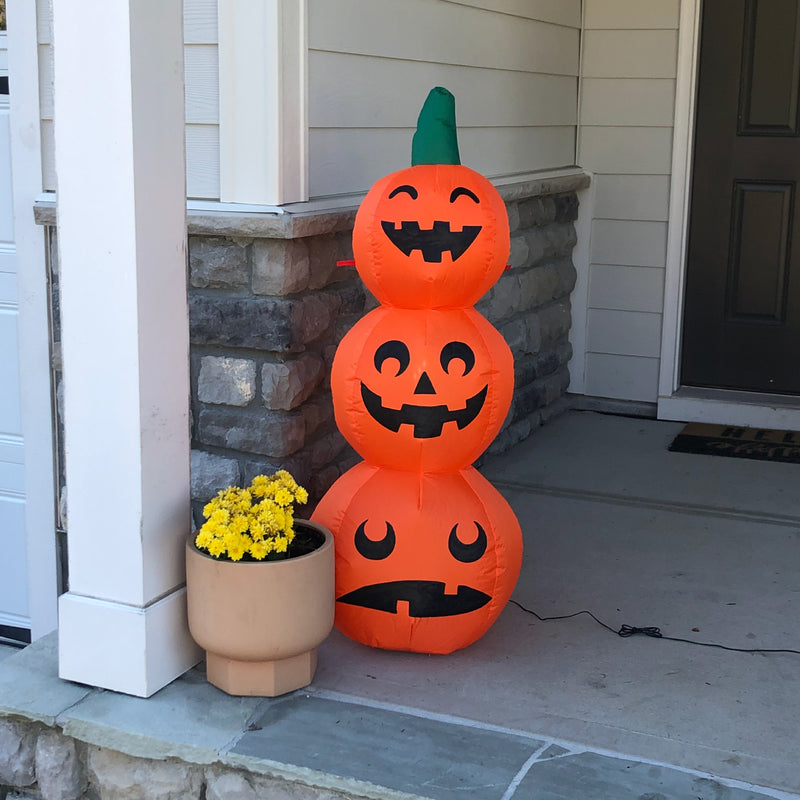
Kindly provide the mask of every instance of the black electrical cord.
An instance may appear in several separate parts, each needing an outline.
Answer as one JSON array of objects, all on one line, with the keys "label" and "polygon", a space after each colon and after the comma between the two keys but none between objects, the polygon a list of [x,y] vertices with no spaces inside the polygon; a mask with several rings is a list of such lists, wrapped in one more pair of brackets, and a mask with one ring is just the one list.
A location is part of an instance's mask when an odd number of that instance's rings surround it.
[{"label": "black electrical cord", "polygon": [[615,629],[599,619],[590,611],[584,610],[570,614],[548,617],[543,617],[512,598],[509,602],[515,605],[523,611],[532,615],[541,622],[569,619],[581,615],[587,615],[605,629],[623,638],[627,638],[636,635],[642,635],[671,641],[741,653],[772,653],[795,654],[800,655],[800,650],[788,649],[742,648],[732,647],[716,643],[699,641],[663,635],[659,627],[635,627],[628,625],[622,625],[619,629]]}]

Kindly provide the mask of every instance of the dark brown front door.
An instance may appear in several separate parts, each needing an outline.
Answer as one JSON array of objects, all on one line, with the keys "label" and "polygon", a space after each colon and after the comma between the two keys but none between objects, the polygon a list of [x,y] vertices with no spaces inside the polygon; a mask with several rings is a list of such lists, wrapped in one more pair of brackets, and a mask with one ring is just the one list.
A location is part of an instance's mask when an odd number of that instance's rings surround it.
[{"label": "dark brown front door", "polygon": [[683,335],[681,384],[765,392],[800,394],[800,121],[800,0],[704,0],[703,8]]}]

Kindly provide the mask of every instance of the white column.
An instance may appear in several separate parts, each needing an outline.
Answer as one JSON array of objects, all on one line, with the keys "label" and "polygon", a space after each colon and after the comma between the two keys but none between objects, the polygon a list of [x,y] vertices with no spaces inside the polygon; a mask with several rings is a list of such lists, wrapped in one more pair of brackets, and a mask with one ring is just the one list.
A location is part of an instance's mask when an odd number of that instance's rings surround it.
[{"label": "white column", "polygon": [[60,677],[140,696],[149,696],[200,660],[186,626],[183,545],[189,526],[189,384],[186,260],[182,2],[176,0],[54,0],[56,160],[65,400],[64,405],[68,522],[69,592],[59,602]]},{"label": "white column", "polygon": [[219,57],[220,159],[220,201],[225,202],[276,205],[307,200],[307,122],[306,105],[307,17],[306,0],[218,0]]}]

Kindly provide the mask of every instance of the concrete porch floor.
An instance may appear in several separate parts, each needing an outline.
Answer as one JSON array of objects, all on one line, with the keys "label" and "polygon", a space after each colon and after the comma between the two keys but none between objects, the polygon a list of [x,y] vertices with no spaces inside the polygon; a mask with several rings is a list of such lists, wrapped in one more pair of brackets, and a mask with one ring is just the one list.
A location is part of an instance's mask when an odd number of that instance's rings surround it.
[{"label": "concrete porch floor", "polygon": [[[620,639],[586,615],[543,623],[511,604],[484,638],[466,650],[442,657],[370,650],[334,632],[321,648],[318,672],[310,689],[276,700],[229,698],[208,685],[196,669],[147,700],[75,686],[55,678],[55,639],[42,640],[0,663],[0,711],[60,726],[68,736],[144,758],[176,757],[197,764],[217,763],[367,797],[598,799],[737,800],[800,797],[800,654],[736,652],[641,636]],[[800,650],[800,466],[667,452],[667,445],[683,425],[573,411],[553,421],[509,453],[487,461],[481,470],[506,496],[519,517],[525,537],[525,559],[514,599],[544,617],[588,610],[616,630],[622,624],[660,627],[664,635],[734,647]]]}]

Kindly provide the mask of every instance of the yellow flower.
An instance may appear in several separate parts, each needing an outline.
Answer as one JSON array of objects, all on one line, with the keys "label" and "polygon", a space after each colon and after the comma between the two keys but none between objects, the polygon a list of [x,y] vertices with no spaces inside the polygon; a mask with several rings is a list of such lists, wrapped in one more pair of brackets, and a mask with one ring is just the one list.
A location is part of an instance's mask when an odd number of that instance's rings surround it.
[{"label": "yellow flower", "polygon": [[229,486],[219,491],[215,497],[204,506],[203,514],[206,519],[195,539],[196,546],[217,558],[223,557],[233,561],[245,560],[262,560],[272,552],[289,556],[289,546],[294,538],[294,503],[306,503],[308,494],[285,469],[270,475],[257,475],[248,487]]},{"label": "yellow flower", "polygon": [[213,539],[208,546],[208,550],[209,554],[216,558],[221,556],[225,549],[224,542],[220,539]]}]

